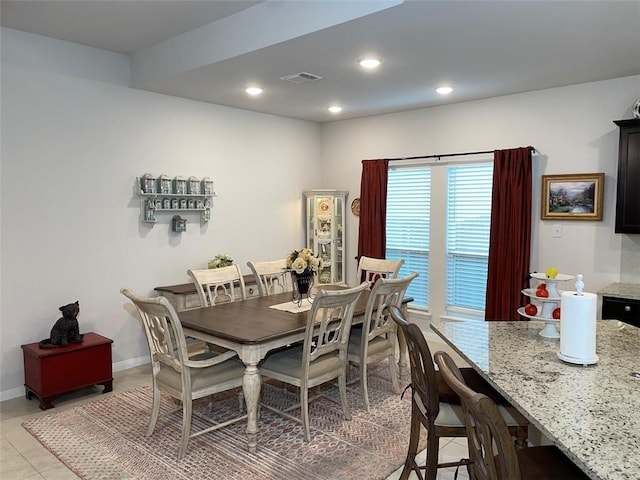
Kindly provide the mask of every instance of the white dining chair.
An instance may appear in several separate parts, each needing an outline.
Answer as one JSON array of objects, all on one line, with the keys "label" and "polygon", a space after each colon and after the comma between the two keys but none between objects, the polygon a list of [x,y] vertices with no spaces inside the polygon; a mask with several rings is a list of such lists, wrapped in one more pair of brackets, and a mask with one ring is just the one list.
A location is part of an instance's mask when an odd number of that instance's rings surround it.
[{"label": "white dining chair", "polygon": [[286,267],[286,259],[270,261],[250,261],[246,263],[252,272],[261,296],[265,296],[280,293],[289,292],[293,290],[293,286],[290,272]]},{"label": "white dining chair", "polygon": [[[348,339],[355,305],[361,294],[367,288],[368,284],[364,282],[357,287],[335,291],[319,290],[308,313],[303,345],[292,346],[272,353],[267,356],[260,368],[260,375],[300,388],[300,402],[285,409],[281,409],[263,403],[261,407],[302,424],[306,443],[311,441],[309,413],[309,391],[314,387],[338,379],[341,406],[346,420],[351,418],[347,397],[346,372]],[[301,418],[292,415],[288,412],[301,407]]]},{"label": "white dining chair", "polygon": [[352,328],[349,340],[348,353],[348,362],[359,367],[359,374],[360,390],[364,405],[367,411],[370,409],[368,391],[367,373],[369,364],[377,363],[387,359],[394,392],[400,394],[400,389],[396,356],[397,346],[397,325],[393,320],[385,307],[392,305],[401,307],[405,292],[412,280],[419,275],[415,271],[406,277],[394,279],[378,278],[372,288],[368,299],[363,322],[361,328]]},{"label": "white dining chair", "polygon": [[[179,319],[173,307],[165,297],[144,298],[137,295],[127,288],[122,288],[121,293],[132,301],[138,311],[148,344],[151,361],[153,399],[151,416],[146,436],[151,436],[154,432],[160,414],[161,392],[178,401],[180,406],[168,413],[170,414],[182,409],[182,430],[177,459],[182,459],[186,453],[188,443],[190,439],[246,419],[246,413],[220,422],[193,411],[193,401],[200,398],[209,397],[217,393],[242,387],[243,377],[245,369],[236,352],[228,350],[220,354],[208,352],[189,357],[185,336]],[[204,420],[211,426],[201,428],[196,432],[191,432],[193,414]]]},{"label": "white dining chair", "polygon": [[[192,279],[196,287],[200,301],[202,307],[215,305],[221,303],[233,302],[237,300],[245,300],[247,297],[244,280],[239,265],[235,264],[225,267],[211,269],[191,270],[186,271]],[[236,287],[240,293],[237,293]]]},{"label": "white dining chair", "polygon": [[382,259],[360,256],[356,277],[356,282],[366,281],[372,286],[378,278],[397,278],[400,269],[404,263],[404,259]]}]

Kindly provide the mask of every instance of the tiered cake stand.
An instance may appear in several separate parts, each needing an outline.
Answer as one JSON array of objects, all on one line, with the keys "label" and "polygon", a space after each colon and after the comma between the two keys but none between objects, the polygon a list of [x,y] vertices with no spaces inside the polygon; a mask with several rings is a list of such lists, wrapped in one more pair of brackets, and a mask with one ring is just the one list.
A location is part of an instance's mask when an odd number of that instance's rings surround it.
[{"label": "tiered cake stand", "polygon": [[531,277],[545,283],[549,297],[540,297],[536,296],[536,288],[530,288],[522,290],[523,294],[542,303],[542,308],[537,315],[533,316],[526,314],[523,306],[517,309],[518,314],[524,317],[535,320],[540,320],[545,322],[545,327],[538,334],[545,338],[555,339],[560,338],[560,334],[556,326],[560,320],[553,318],[553,311],[560,306],[561,295],[557,288],[558,283],[574,279],[574,275],[558,274],[555,279],[548,279],[544,273],[532,273]]}]

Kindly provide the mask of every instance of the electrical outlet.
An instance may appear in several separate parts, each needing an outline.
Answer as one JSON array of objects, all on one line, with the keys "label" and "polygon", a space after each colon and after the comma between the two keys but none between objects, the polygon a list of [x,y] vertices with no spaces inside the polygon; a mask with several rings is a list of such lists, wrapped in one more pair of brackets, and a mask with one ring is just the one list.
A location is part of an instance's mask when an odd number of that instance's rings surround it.
[{"label": "electrical outlet", "polygon": [[557,238],[561,238],[562,236],[562,225],[558,224],[554,224],[556,225],[553,225],[553,233],[552,237]]}]

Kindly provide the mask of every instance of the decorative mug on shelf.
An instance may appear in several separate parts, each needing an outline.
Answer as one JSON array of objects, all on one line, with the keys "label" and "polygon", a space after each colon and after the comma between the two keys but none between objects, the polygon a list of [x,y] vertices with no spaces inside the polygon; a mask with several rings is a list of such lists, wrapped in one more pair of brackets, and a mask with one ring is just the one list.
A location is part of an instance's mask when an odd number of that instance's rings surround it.
[{"label": "decorative mug on shelf", "polygon": [[141,188],[144,193],[156,193],[156,178],[149,173],[145,173],[142,178],[141,183]]},{"label": "decorative mug on shelf", "polygon": [[174,180],[174,193],[177,194],[182,195],[187,194],[187,182],[183,177],[177,176],[176,176]]},{"label": "decorative mug on shelf", "polygon": [[195,176],[191,176],[188,180],[188,193],[191,194],[199,195],[201,193],[200,190],[200,182]]},{"label": "decorative mug on shelf", "polygon": [[159,183],[160,187],[159,189],[159,193],[164,194],[171,194],[171,179],[166,175],[162,174],[159,178]]},{"label": "decorative mug on shelf", "polygon": [[201,182],[202,182],[202,193],[206,195],[213,195],[214,192],[213,187],[213,181],[208,177],[204,177]]}]

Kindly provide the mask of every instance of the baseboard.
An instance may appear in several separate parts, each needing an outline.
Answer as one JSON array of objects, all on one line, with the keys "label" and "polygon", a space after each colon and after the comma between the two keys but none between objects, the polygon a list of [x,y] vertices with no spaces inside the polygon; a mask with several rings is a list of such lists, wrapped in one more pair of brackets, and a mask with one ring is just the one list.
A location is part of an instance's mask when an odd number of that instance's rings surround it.
[{"label": "baseboard", "polygon": [[130,359],[115,363],[112,366],[113,371],[116,372],[124,370],[146,364],[151,363],[148,355],[144,356],[136,357],[137,358]]},{"label": "baseboard", "polygon": [[[117,372],[150,363],[149,355],[145,355],[131,359],[130,359],[112,364],[112,372]],[[1,391],[0,392],[0,402],[20,397],[26,394],[25,387],[23,386]]]},{"label": "baseboard", "polygon": [[0,391],[0,401],[10,400],[11,399],[20,397],[24,395],[26,395],[25,387],[24,386],[2,391]]}]

